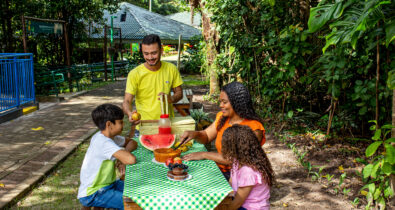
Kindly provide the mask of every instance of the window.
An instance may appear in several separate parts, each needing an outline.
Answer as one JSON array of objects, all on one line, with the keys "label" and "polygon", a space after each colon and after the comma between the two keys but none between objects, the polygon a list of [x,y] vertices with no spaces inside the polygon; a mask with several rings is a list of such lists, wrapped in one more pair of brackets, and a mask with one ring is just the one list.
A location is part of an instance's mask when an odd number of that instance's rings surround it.
[{"label": "window", "polygon": [[125,22],[126,20],[126,12],[122,14],[121,13],[121,17],[120,22]]}]

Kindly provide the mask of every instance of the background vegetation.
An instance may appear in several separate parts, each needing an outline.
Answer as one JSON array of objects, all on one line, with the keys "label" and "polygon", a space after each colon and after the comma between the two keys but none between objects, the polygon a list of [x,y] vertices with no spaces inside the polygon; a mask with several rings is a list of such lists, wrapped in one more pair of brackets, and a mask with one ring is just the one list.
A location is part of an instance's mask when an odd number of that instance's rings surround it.
[{"label": "background vegetation", "polygon": [[210,66],[209,71],[215,71],[220,85],[229,81],[238,80],[245,82],[254,94],[256,101],[266,117],[283,119],[289,111],[299,116],[303,115],[305,120],[304,124],[324,130],[333,129],[339,134],[356,135],[370,135],[368,121],[375,118],[379,124],[391,121],[391,108],[392,90],[386,87],[389,72],[395,68],[394,58],[395,54],[393,41],[394,31],[395,3],[391,1],[380,1],[376,0],[364,1],[349,0],[345,1],[278,1],[270,0],[265,1],[251,0],[245,1],[215,0],[213,1],[197,1],[201,7],[204,2],[204,12],[208,13],[219,39],[215,41],[214,66]]}]

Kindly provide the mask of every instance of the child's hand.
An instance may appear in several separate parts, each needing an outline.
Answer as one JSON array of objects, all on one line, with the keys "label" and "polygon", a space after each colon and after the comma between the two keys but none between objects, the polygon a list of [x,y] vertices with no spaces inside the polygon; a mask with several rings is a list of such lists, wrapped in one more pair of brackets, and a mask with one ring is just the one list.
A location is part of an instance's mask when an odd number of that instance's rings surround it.
[{"label": "child's hand", "polygon": [[121,180],[123,180],[125,175],[126,167],[127,166],[121,163],[121,162],[117,160],[116,163],[116,168],[118,169],[119,175],[121,178]]},{"label": "child's hand", "polygon": [[140,120],[134,120],[133,118],[133,114],[138,112],[135,110],[128,116],[129,121],[133,127],[134,126],[135,126],[139,124],[140,122]]}]

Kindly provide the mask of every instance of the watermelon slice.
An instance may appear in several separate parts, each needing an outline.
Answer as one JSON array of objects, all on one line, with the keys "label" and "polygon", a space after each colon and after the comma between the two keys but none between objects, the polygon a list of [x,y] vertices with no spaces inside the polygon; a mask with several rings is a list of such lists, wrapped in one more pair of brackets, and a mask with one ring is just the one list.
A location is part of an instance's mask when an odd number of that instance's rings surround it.
[{"label": "watermelon slice", "polygon": [[139,138],[141,145],[142,145],[147,149],[152,151],[159,148],[168,148],[172,147],[176,140],[176,139],[175,135],[171,134],[155,134],[151,135],[141,135]]}]

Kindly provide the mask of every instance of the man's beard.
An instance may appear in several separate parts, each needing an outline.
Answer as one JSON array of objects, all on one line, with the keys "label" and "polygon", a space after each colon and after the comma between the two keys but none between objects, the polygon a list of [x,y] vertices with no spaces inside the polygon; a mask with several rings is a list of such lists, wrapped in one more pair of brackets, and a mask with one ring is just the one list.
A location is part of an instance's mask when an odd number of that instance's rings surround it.
[{"label": "man's beard", "polygon": [[161,56],[160,55],[154,64],[150,64],[149,62],[145,62],[150,66],[156,66],[160,61],[161,60]]},{"label": "man's beard", "polygon": [[150,66],[154,66],[158,64],[159,60],[157,61],[153,64],[152,64],[148,62],[146,63]]}]

